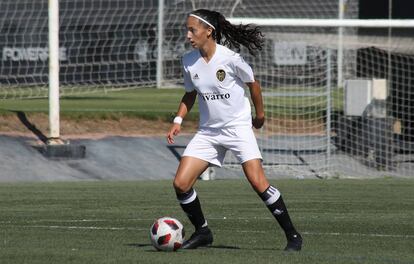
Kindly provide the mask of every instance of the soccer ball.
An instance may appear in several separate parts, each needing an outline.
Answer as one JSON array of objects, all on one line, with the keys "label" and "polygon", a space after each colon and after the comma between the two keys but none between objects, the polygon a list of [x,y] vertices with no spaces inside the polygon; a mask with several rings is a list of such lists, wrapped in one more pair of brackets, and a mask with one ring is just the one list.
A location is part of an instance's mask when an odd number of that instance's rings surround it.
[{"label": "soccer ball", "polygon": [[164,217],[156,220],[152,225],[150,231],[150,236],[152,244],[157,250],[164,251],[174,251],[178,250],[181,246],[183,242],[185,234],[183,226],[177,219],[169,217]]}]

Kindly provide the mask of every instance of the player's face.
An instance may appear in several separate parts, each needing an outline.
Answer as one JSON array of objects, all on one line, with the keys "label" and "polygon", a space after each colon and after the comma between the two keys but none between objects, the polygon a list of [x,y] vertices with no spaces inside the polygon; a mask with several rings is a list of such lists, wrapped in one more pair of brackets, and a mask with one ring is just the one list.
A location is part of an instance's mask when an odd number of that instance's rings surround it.
[{"label": "player's face", "polygon": [[204,46],[207,41],[209,41],[210,37],[212,33],[212,29],[209,27],[207,27],[196,18],[191,16],[189,16],[187,20],[187,38],[191,44],[193,48],[199,48]]}]

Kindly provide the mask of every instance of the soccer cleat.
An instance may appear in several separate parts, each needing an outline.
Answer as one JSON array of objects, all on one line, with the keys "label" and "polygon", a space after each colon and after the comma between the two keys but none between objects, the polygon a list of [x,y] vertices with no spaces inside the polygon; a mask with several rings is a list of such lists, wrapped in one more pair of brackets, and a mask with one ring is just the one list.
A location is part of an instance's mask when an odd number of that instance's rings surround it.
[{"label": "soccer cleat", "polygon": [[199,247],[205,247],[211,245],[213,242],[213,236],[211,230],[207,227],[205,227],[198,230],[197,230],[191,235],[190,239],[186,240],[183,244],[181,248],[184,249],[195,249]]},{"label": "soccer cleat", "polygon": [[287,240],[288,240],[287,244],[284,250],[287,251],[300,251],[302,247],[302,244],[303,240],[300,234],[299,233],[295,233],[295,234],[289,236]]}]

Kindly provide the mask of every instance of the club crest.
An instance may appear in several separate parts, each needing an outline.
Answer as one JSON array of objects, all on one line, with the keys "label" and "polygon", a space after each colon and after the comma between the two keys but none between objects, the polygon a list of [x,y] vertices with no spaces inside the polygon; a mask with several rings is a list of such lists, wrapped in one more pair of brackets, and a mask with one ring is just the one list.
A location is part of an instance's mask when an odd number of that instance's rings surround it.
[{"label": "club crest", "polygon": [[226,73],[223,69],[219,69],[218,71],[217,69],[216,75],[217,79],[221,82],[225,79],[226,75]]}]

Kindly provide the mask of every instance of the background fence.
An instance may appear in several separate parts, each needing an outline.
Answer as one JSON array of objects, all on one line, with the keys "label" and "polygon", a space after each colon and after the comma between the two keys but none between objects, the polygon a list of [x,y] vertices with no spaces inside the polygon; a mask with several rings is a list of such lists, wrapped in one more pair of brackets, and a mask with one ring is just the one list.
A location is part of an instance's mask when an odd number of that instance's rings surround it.
[{"label": "background fence", "polygon": [[[253,58],[244,50],[240,51],[253,66],[257,79],[262,83],[268,121],[258,138],[265,158],[265,166],[272,173],[307,175],[322,177],[376,175],[412,176],[414,143],[413,85],[414,67],[413,28],[376,28],[331,26],[327,27],[302,25],[298,23],[287,26],[275,23],[261,27],[267,39],[264,50]],[[203,8],[214,9],[229,17],[245,18],[356,19],[361,17],[363,1],[351,0],[290,0],[223,1],[213,0],[194,1],[124,0],[60,0],[59,4],[60,28],[60,88],[63,95],[154,86],[171,87],[182,87],[180,57],[191,48],[185,40],[185,17],[192,9]],[[0,68],[0,98],[29,98],[47,96],[48,72],[48,1],[5,0],[0,2],[0,49],[2,53]],[[235,160],[228,156],[226,164],[231,167]],[[394,18],[391,7],[388,18]]]}]

